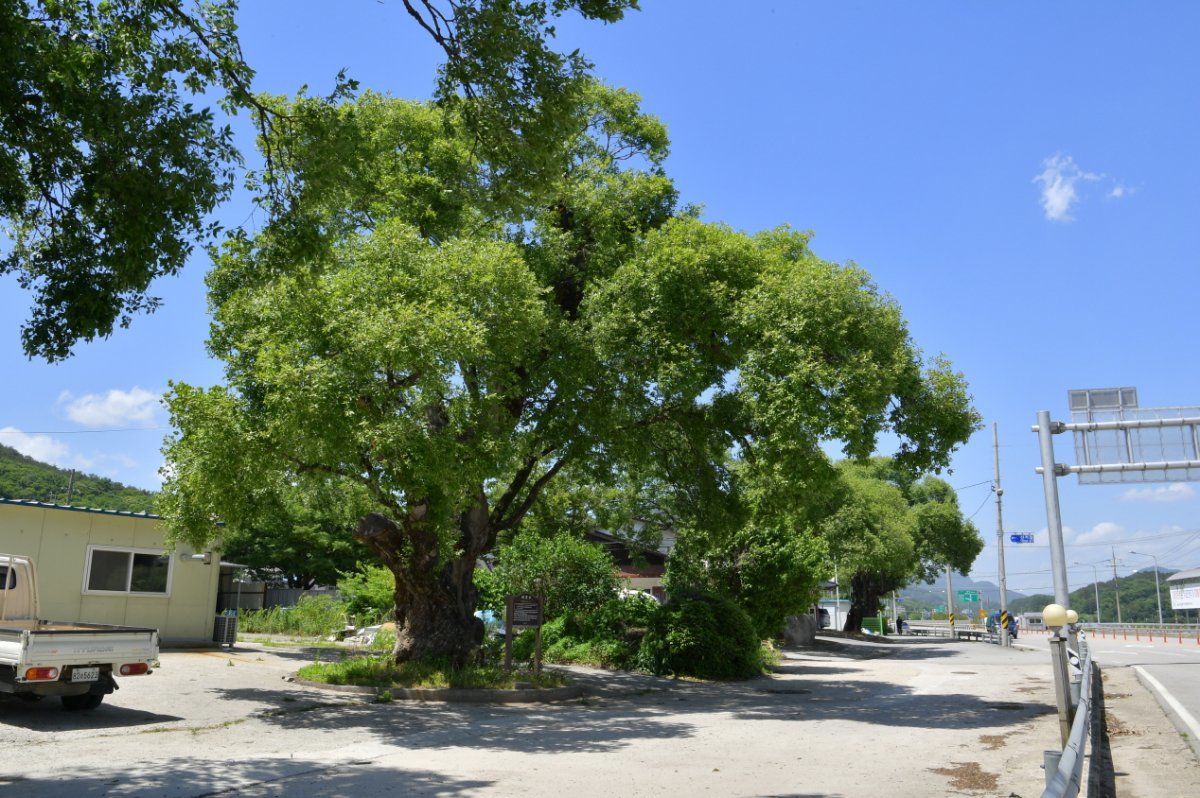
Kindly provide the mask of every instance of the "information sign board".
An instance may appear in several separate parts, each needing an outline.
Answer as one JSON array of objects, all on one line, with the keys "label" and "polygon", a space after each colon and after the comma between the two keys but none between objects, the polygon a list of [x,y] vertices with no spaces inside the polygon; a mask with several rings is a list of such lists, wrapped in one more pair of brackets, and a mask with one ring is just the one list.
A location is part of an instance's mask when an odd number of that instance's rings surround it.
[{"label": "information sign board", "polygon": [[1034,543],[1034,535],[1030,534],[1012,534],[1010,537],[1010,541],[1015,544],[1026,543]]},{"label": "information sign board", "polygon": [[540,596],[530,594],[508,595],[509,620],[512,627],[537,627],[542,625],[542,600]]},{"label": "information sign board", "polygon": [[979,600],[979,594],[977,590],[956,590],[958,600],[960,601],[968,603],[977,603]]}]

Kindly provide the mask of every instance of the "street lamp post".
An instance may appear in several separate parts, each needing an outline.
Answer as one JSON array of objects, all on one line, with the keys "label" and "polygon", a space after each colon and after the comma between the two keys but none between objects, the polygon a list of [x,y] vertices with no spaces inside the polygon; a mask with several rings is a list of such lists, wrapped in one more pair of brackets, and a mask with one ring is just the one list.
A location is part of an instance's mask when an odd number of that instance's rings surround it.
[{"label": "street lamp post", "polygon": [[1096,624],[1102,624],[1101,618],[1100,601],[1098,589],[1098,585],[1099,581],[1098,576],[1098,569],[1095,564],[1085,563],[1079,563],[1077,562],[1072,565],[1079,566],[1089,566],[1093,568],[1094,574],[1094,583],[1096,610]]},{"label": "street lamp post", "polygon": [[1163,618],[1161,596],[1161,591],[1159,579],[1159,569],[1157,559],[1154,555],[1131,551],[1128,553],[1140,556],[1146,556],[1151,558],[1154,563],[1155,572],[1156,594],[1159,624],[1160,628],[1164,623]]}]

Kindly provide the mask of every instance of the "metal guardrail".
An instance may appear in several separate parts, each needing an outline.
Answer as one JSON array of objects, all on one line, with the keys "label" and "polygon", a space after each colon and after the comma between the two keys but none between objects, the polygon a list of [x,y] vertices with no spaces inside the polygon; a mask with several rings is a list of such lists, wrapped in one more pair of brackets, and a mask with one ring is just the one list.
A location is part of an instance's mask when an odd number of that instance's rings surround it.
[{"label": "metal guardrail", "polygon": [[[1090,649],[1084,644],[1078,695],[1069,736],[1061,752],[1045,751],[1046,786],[1041,798],[1066,798],[1077,795],[1080,791],[1085,748],[1088,740],[1093,699],[1093,679],[1098,677],[1098,669],[1094,667]],[[1072,694],[1073,703],[1076,697]]]}]

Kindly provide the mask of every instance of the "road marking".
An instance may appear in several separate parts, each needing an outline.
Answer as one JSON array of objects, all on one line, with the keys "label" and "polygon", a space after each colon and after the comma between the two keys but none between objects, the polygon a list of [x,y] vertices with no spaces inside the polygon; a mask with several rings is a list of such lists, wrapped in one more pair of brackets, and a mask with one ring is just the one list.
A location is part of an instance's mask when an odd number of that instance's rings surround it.
[{"label": "road marking", "polygon": [[1160,697],[1178,716],[1189,731],[1193,740],[1200,739],[1200,724],[1166,689],[1159,681],[1152,676],[1142,667],[1134,666],[1135,672],[1143,679],[1158,693]]}]

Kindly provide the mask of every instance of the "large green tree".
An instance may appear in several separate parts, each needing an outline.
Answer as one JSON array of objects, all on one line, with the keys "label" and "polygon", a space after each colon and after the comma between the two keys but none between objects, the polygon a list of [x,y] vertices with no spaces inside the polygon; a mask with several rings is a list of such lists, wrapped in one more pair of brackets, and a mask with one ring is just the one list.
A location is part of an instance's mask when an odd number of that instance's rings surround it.
[{"label": "large green tree", "polygon": [[849,454],[866,455],[884,431],[899,436],[898,462],[916,469],[941,467],[975,423],[961,380],[940,362],[924,363],[896,307],[859,268],[823,262],[810,251],[807,236],[784,229],[749,236],[677,210],[675,188],[660,168],[667,144],[662,124],[640,113],[633,95],[590,84],[574,110],[579,116],[556,182],[519,200],[495,185],[462,118],[427,105],[370,95],[337,106],[308,98],[278,106],[291,121],[270,145],[297,179],[297,212],[279,218],[256,237],[237,236],[227,244],[209,279],[214,320],[211,350],[226,363],[228,385],[205,390],[177,384],[168,400],[177,432],[165,449],[174,470],[163,491],[164,512],[180,535],[203,539],[216,533],[215,520],[236,524],[244,497],[311,475],[359,484],[374,502],[355,532],[396,578],[397,659],[435,654],[465,661],[481,639],[472,575],[477,559],[495,546],[498,535],[517,528],[544,490],[569,466],[583,474],[647,473],[681,488],[727,480],[731,456],[760,489],[760,504],[783,505],[833,476],[820,445],[839,439]]},{"label": "large green tree", "polygon": [[947,566],[962,572],[968,571],[984,545],[975,525],[963,517],[954,490],[942,479],[928,475],[921,478],[889,458],[873,458],[867,461],[844,461],[836,465],[842,478],[828,516],[820,523],[820,530],[828,545],[830,555],[838,564],[840,573],[851,577],[851,606],[843,629],[856,632],[862,628],[862,618],[876,615],[881,598],[915,580],[931,581]]}]

